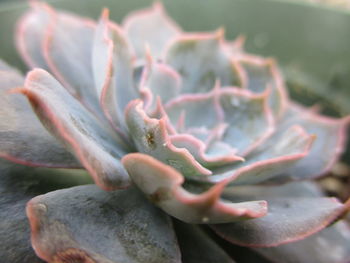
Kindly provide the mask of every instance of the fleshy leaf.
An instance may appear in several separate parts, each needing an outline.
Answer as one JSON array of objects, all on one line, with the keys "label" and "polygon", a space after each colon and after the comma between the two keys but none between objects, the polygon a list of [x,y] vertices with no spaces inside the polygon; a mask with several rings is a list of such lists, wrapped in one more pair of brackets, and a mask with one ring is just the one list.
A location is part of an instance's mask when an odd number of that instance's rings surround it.
[{"label": "fleshy leaf", "polygon": [[64,89],[50,74],[43,70],[35,69],[28,74],[24,88],[20,91],[27,96],[35,111],[48,130],[61,140],[67,147],[79,160],[82,164],[89,172],[97,184],[103,188],[109,190],[122,187],[126,187],[129,183],[129,177],[118,159],[126,153],[118,142],[122,141],[107,128],[106,128],[89,112]]},{"label": "fleshy leaf", "polygon": [[[328,172],[344,151],[346,144],[346,134],[347,128],[350,122],[350,118],[346,117],[341,119],[336,119],[319,115],[311,110],[303,108],[293,103],[289,108],[281,123],[277,132],[279,133],[293,125],[301,125],[309,134],[314,134],[316,138],[308,155],[293,166],[285,170],[284,175],[295,179],[306,179],[322,175]],[[271,136],[271,140],[275,139]]]},{"label": "fleshy leaf", "polygon": [[177,24],[167,15],[161,3],[157,1],[151,8],[137,11],[130,14],[123,20],[123,27],[135,50],[137,57],[139,58],[144,56],[145,47],[146,43],[150,48],[152,53],[158,58],[162,56],[164,48],[172,38],[180,34],[181,30]]},{"label": "fleshy leaf", "polygon": [[[246,246],[259,247],[271,247],[303,239],[323,229],[349,208],[350,202],[343,204],[334,198],[320,197],[318,192],[309,185],[305,185],[298,183],[277,187],[267,186],[255,186],[256,190],[245,187],[237,187],[237,192],[234,186],[224,192],[223,197],[234,202],[244,200],[246,201],[260,199],[266,200],[269,206],[267,215],[263,217],[241,222],[217,225],[212,225],[213,229],[222,237],[235,244]],[[296,189],[299,184],[300,188]]]},{"label": "fleshy leaf", "polygon": [[225,117],[224,122],[228,123],[228,127],[223,136],[223,141],[237,149],[239,155],[245,156],[248,154],[262,143],[271,135],[274,130],[274,121],[270,111],[266,103],[266,99],[267,93],[260,96],[254,96],[250,94],[246,94],[240,90],[228,89],[227,91],[223,91],[220,97],[220,103]]},{"label": "fleshy leaf", "polygon": [[132,153],[123,157],[122,161],[133,181],[144,193],[150,200],[169,214],[185,222],[201,224],[206,223],[218,223],[231,222],[244,219],[261,217],[265,215],[267,209],[265,201],[260,201],[233,203],[220,199],[220,196],[225,184],[217,184],[207,191],[200,194],[194,194],[188,191],[181,186],[184,182],[184,177],[173,168],[147,155],[139,153]]},{"label": "fleshy leaf", "polygon": [[256,93],[263,93],[267,88],[271,89],[269,99],[269,105],[273,111],[276,116],[281,117],[286,110],[288,97],[283,79],[281,74],[276,64],[275,60],[271,59],[266,59],[261,57],[249,55],[243,55],[237,56],[237,60],[238,66],[242,68],[241,74],[243,74],[242,81],[242,87],[246,89],[250,90]]},{"label": "fleshy leaf", "polygon": [[123,113],[128,102],[137,97],[136,90],[133,85],[132,77],[132,56],[131,51],[121,29],[115,24],[109,21],[108,9],[105,9],[95,32],[93,55],[93,69],[95,84],[102,108],[107,117],[114,126],[119,130],[123,130],[125,125]]},{"label": "fleshy leaf", "polygon": [[274,262],[283,263],[306,263],[304,262],[313,263],[345,263],[349,262],[350,256],[350,232],[349,227],[346,222],[339,222],[303,240],[296,242],[282,245],[277,247],[265,248],[253,248],[255,250]]},{"label": "fleshy leaf", "polygon": [[47,6],[45,10],[50,18],[48,26],[45,30],[43,42],[43,53],[50,70],[62,84],[90,110],[97,114],[100,114],[100,110],[94,84],[92,65],[92,56],[94,33],[96,26],[94,21],[63,12],[57,12],[52,8]]},{"label": "fleshy leaf", "polygon": [[[217,86],[209,92],[204,94],[200,94],[182,95],[172,100],[164,106],[164,109],[170,122],[173,127],[180,127],[177,132],[184,133],[189,133],[196,136],[196,131],[205,130],[209,134],[212,129],[217,127],[220,124],[224,123],[224,117],[221,106],[219,102],[223,92],[219,90],[219,86]],[[201,137],[197,137],[201,140]]]},{"label": "fleshy leaf", "polygon": [[181,251],[182,258],[182,262],[185,263],[234,263],[234,262],[219,245],[214,242],[206,233],[197,226],[181,223],[183,222],[175,221],[175,228]]},{"label": "fleshy leaf", "polygon": [[171,143],[166,127],[165,119],[153,119],[149,117],[142,108],[143,104],[140,100],[133,100],[128,106],[126,110],[126,122],[135,145],[139,152],[145,153],[151,155],[161,161],[179,170],[183,175],[188,177],[199,176],[207,176],[211,174],[209,170],[200,165],[189,152],[189,151],[184,148],[177,148]]},{"label": "fleshy leaf", "polygon": [[231,53],[232,56],[244,55],[245,53],[244,47],[246,39],[246,38],[244,35],[240,35],[235,39],[231,41],[225,41],[225,47],[229,53]]},{"label": "fleshy leaf", "polygon": [[2,262],[21,263],[40,263],[44,262],[36,256],[32,248],[30,241],[30,227],[25,212],[26,203],[32,198],[39,194],[42,194],[54,189],[75,185],[75,182],[79,183],[83,183],[83,176],[76,170],[44,168],[34,168],[15,164],[4,160],[0,160],[0,253]]},{"label": "fleshy leaf", "polygon": [[[252,248],[256,251],[267,257],[271,262],[292,263],[302,263],[306,262],[315,263],[345,263],[350,257],[350,244],[349,246],[350,233],[349,228],[342,221],[334,225],[329,226],[323,230],[302,240],[269,248]],[[234,200],[251,200],[257,198],[288,198],[292,199],[297,198],[319,198],[324,195],[319,186],[316,182],[304,181],[298,181],[276,186],[277,185],[242,186],[235,186],[226,188],[223,194],[224,198],[227,195]],[[301,214],[305,213],[302,210]]]},{"label": "fleshy leaf", "polygon": [[318,197],[323,197],[324,193],[321,191],[320,187],[316,182],[306,181],[293,181],[295,182],[290,182],[280,185],[272,185],[268,184],[264,185],[244,185],[238,186],[226,187],[223,194],[225,197],[226,193],[231,199],[244,200],[250,200],[261,197],[266,198],[282,197],[285,198],[303,197],[307,198]]},{"label": "fleshy leaf", "polygon": [[178,135],[174,135],[170,137],[171,142],[175,147],[180,148],[184,148],[188,150],[199,163],[208,168],[217,167],[239,161],[244,161],[243,158],[236,155],[237,150],[230,148],[227,144],[225,148],[222,146],[219,150],[218,143],[215,149],[213,147],[209,147],[209,152],[207,152],[207,145],[200,140],[196,139],[195,137],[188,134],[182,134]]},{"label": "fleshy leaf", "polygon": [[42,44],[47,27],[50,20],[48,10],[50,7],[44,3],[31,1],[32,9],[23,16],[19,21],[17,25],[16,36],[16,45],[19,52],[22,57],[26,63],[30,68],[39,67],[45,69],[49,68],[43,54],[43,48]]},{"label": "fleshy leaf", "polygon": [[[291,180],[299,180],[312,178],[326,173],[339,158],[345,147],[346,135],[346,129],[350,120],[348,117],[341,119],[335,119],[318,115],[311,110],[307,110],[298,105],[292,104],[289,108],[285,115],[276,126],[278,127],[275,133],[251,155],[246,158],[246,162],[232,167],[228,166],[218,171],[214,171],[214,174],[222,173],[221,175],[212,177],[213,182],[228,176],[238,169],[239,173],[243,172],[234,183],[255,183],[270,180],[276,182],[283,182]],[[223,172],[224,170],[229,172]]]},{"label": "fleshy leaf", "polygon": [[283,175],[287,168],[292,167],[300,160],[309,154],[310,149],[315,138],[315,136],[307,134],[300,126],[293,126],[278,136],[274,141],[270,140],[270,144],[265,143],[258,148],[252,155],[247,157],[245,162],[231,165],[214,170],[210,181],[215,182],[223,180],[231,180],[233,184],[255,184],[270,180],[281,180],[286,181],[291,179]]},{"label": "fleshy leaf", "polygon": [[36,193],[28,193],[28,189],[33,189],[33,185],[36,186],[37,184],[36,178],[29,175],[28,174],[29,167],[26,173],[24,173],[23,168],[19,169],[8,163],[0,159],[0,232],[1,261],[6,262],[20,263],[27,262],[40,263],[44,262],[36,256],[31,246],[30,241],[29,225],[25,213],[25,208],[26,202],[36,195]]},{"label": "fleshy leaf", "polygon": [[[305,239],[299,241],[270,248],[254,248],[254,250],[265,256],[274,262],[289,263],[302,263],[306,262],[315,263],[346,263],[350,257],[350,230],[344,221],[340,221],[333,225],[329,226],[321,231]],[[300,197],[307,198],[315,198],[324,196],[317,183],[305,181],[299,181],[277,186],[268,185],[252,186],[246,186],[232,187],[225,189],[224,195],[228,194],[231,198],[248,200],[252,198],[252,193],[254,193],[254,197],[274,198],[272,197],[296,198]]]},{"label": "fleshy leaf", "polygon": [[171,43],[168,48],[165,61],[177,71],[181,76],[183,80],[182,93],[204,93],[210,91],[218,79],[221,82],[222,86],[234,86],[240,84],[240,80],[234,63],[232,63],[229,53],[227,53],[223,45],[223,31],[221,30],[214,33],[186,35],[182,35]]},{"label": "fleshy leaf", "polygon": [[160,262],[169,263],[180,262],[180,254],[170,220],[167,216],[148,202],[139,191],[133,188],[111,192],[106,192],[93,185],[89,186],[81,186],[53,192],[36,197],[27,204],[27,214],[29,218],[32,232],[32,243],[38,256],[48,262],[92,262],[97,263],[142,262],[156,263]]},{"label": "fleshy leaf", "polygon": [[23,86],[24,82],[24,78],[15,70],[7,66],[6,70],[0,70],[0,102],[1,106],[0,113],[0,157],[10,160],[17,163],[33,166],[60,167],[78,167],[82,166],[76,160],[55,138],[50,135],[42,125],[33,112],[28,102],[22,97],[16,94],[12,94],[9,92],[11,89]]},{"label": "fleshy leaf", "polygon": [[168,65],[163,63],[155,62],[149,53],[147,57],[147,62],[144,69],[140,83],[140,90],[141,92],[147,89],[150,91],[149,105],[145,105],[147,112],[152,113],[156,110],[157,103],[156,96],[158,97],[163,104],[174,98],[179,94],[181,86],[181,78],[177,72]]},{"label": "fleshy leaf", "polygon": [[222,133],[220,140],[226,143],[236,150],[237,155],[244,156],[246,155],[263,142],[270,136],[274,129],[274,121],[271,113],[266,103],[268,93],[261,95],[254,95],[248,91],[244,91],[236,88],[225,88],[221,89],[217,87],[209,93],[193,95],[184,95],[168,103],[165,107],[169,119],[173,125],[182,117],[183,126],[182,131],[185,133],[189,130],[204,128],[209,130],[216,129],[219,125],[226,124],[226,128]]}]

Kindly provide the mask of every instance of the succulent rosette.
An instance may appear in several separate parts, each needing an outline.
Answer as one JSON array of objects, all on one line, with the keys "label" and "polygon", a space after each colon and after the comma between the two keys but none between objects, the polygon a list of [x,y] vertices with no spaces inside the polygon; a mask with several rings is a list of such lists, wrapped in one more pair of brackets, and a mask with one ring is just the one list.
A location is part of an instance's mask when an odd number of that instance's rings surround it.
[{"label": "succulent rosette", "polygon": [[[249,54],[244,49],[242,36],[231,42],[224,40],[224,29],[206,33],[187,33],[171,20],[160,3],[128,15],[120,26],[109,20],[108,10],[104,10],[98,22],[54,9],[42,2],[32,2],[32,8],[18,22],[16,36],[17,49],[32,70],[25,76],[2,61],[0,65],[1,108],[0,139],[1,175],[0,232],[2,261],[13,262],[91,263],[130,262],[164,263],[169,262],[248,262],[233,259],[229,252],[216,243],[220,237],[240,247],[248,247],[273,262],[347,262],[350,258],[350,231],[346,222],[338,219],[349,209],[349,201],[343,203],[334,198],[326,197],[312,180],[330,170],[343,151],[349,118],[335,119],[319,115],[315,108],[308,109],[290,100],[276,62],[272,59]],[[96,184],[75,186],[85,169]]]}]

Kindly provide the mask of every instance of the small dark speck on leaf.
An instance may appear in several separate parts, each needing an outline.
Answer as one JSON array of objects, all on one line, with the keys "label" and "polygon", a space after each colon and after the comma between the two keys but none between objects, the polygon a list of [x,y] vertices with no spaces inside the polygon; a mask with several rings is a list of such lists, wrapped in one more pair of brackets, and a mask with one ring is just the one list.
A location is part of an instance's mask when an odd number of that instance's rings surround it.
[{"label": "small dark speck on leaf", "polygon": [[169,195],[169,190],[166,188],[161,188],[163,187],[159,188],[153,193],[149,195],[149,198],[151,202],[156,203],[163,201],[164,201],[170,198]]},{"label": "small dark speck on leaf", "polygon": [[146,140],[149,147],[153,148],[155,147],[154,134],[154,133],[150,131],[150,133],[149,131],[146,135]]}]

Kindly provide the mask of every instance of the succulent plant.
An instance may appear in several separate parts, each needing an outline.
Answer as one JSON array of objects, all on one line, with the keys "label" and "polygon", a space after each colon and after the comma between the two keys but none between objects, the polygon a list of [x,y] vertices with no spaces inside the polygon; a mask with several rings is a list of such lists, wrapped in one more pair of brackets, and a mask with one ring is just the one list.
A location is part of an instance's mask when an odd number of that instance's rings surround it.
[{"label": "succulent plant", "polygon": [[[231,42],[224,39],[224,29],[206,33],[186,33],[168,16],[160,3],[128,15],[121,26],[109,20],[108,10],[104,10],[98,22],[62,11],[57,11],[42,2],[32,2],[32,8],[18,22],[16,36],[17,49],[31,70],[24,79],[21,73],[4,62],[0,62],[1,111],[0,136],[1,177],[0,222],[1,255],[4,262],[98,263],[135,262],[159,263],[174,262],[248,262],[233,259],[228,243],[222,248],[220,238],[227,240],[237,250],[261,255],[272,262],[347,262],[350,258],[350,230],[345,221],[340,219],[349,209],[350,201],[343,203],[334,198],[325,196],[313,179],[328,172],[343,152],[349,118],[336,119],[319,115],[316,108],[306,108],[289,99],[279,68],[274,60],[246,53],[242,36]],[[88,172],[95,184],[80,185],[83,169]]]}]

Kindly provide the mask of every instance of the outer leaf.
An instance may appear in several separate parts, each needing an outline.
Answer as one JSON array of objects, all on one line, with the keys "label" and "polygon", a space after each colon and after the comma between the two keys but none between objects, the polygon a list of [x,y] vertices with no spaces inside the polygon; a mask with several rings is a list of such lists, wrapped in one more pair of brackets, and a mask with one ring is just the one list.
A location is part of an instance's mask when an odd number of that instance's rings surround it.
[{"label": "outer leaf", "polygon": [[61,12],[57,12],[48,6],[45,10],[50,18],[49,24],[45,30],[43,42],[43,48],[44,56],[49,66],[50,70],[59,80],[73,95],[81,100],[85,106],[96,113],[100,113],[100,109],[98,103],[98,98],[95,91],[91,61],[92,61],[92,51],[94,35],[94,31],[96,26],[94,22],[88,19]]},{"label": "outer leaf", "polygon": [[28,98],[34,109],[39,117],[48,129],[57,137],[65,143],[70,150],[79,159],[83,166],[87,169],[98,185],[105,189],[109,190],[127,186],[129,183],[129,178],[126,172],[118,160],[125,152],[118,143],[118,137],[105,128],[77,101],[48,73],[39,69],[29,72],[25,84],[25,88],[21,90]]},{"label": "outer leaf", "polygon": [[139,152],[145,153],[151,155],[165,163],[177,169],[185,176],[191,177],[196,176],[206,176],[211,174],[211,172],[199,164],[189,152],[189,151],[184,148],[177,148],[170,142],[166,127],[165,120],[162,120],[149,118],[142,108],[142,102],[139,100],[133,100],[128,106],[126,110],[126,122],[135,145]]},{"label": "outer leaf", "polygon": [[250,188],[238,188],[236,192],[233,186],[229,192],[225,192],[223,197],[234,202],[242,200],[250,200],[263,199],[267,201],[269,206],[269,210],[266,216],[259,218],[230,224],[214,225],[212,227],[218,234],[234,244],[256,247],[270,247],[300,240],[309,236],[323,229],[350,207],[350,202],[342,204],[334,198],[319,197],[319,193],[306,185],[300,184],[300,188],[293,193],[293,189],[297,189],[297,184],[292,184],[288,186],[277,187],[275,191],[273,187],[256,186],[257,191],[252,191],[248,192]]},{"label": "outer leaf", "polygon": [[0,70],[0,102],[1,106],[0,113],[0,157],[10,160],[17,163],[33,166],[60,167],[80,167],[80,165],[76,160],[55,138],[50,135],[38,120],[27,101],[18,95],[8,93],[12,89],[22,86],[24,82],[24,78],[16,70],[12,69],[7,65],[3,64],[5,70]]},{"label": "outer leaf", "polygon": [[132,79],[132,55],[130,49],[121,29],[115,24],[109,21],[108,14],[107,8],[103,13],[95,32],[94,46],[93,51],[93,69],[95,84],[102,108],[107,117],[118,131],[125,129],[124,117],[123,115],[125,107],[129,101],[137,97],[136,90],[134,87]]},{"label": "outer leaf", "polygon": [[283,263],[302,263],[306,262],[311,263],[345,263],[349,262],[350,256],[350,232],[349,227],[346,222],[339,222],[334,225],[327,228],[318,233],[303,240],[293,243],[291,243],[271,248],[253,248],[255,250],[274,262]]},{"label": "outer leaf", "polygon": [[[285,176],[289,176],[295,179],[307,179],[311,177],[316,177],[327,173],[343,152],[346,144],[346,134],[347,128],[350,122],[350,118],[346,117],[341,119],[336,119],[318,115],[314,111],[303,108],[293,103],[289,108],[281,124],[278,132],[293,125],[301,125],[309,133],[315,135],[316,139],[308,156],[300,161],[294,166],[289,168],[284,172]],[[270,140],[274,140],[273,136]]]},{"label": "outer leaf", "polygon": [[308,198],[319,197],[323,197],[324,195],[319,186],[316,182],[306,181],[297,181],[295,182],[290,182],[285,184],[279,185],[244,185],[238,186],[226,187],[223,195],[227,195],[231,197],[231,199],[244,200],[251,200],[253,195],[253,199],[261,197],[268,198],[273,198],[277,197],[286,198],[292,198],[303,197]]},{"label": "outer leaf", "polygon": [[230,222],[250,218],[257,218],[265,215],[267,209],[265,201],[232,203],[219,199],[225,184],[217,184],[206,192],[199,194],[192,194],[180,186],[184,183],[184,177],[173,168],[147,155],[137,153],[133,153],[124,157],[122,161],[133,181],[146,195],[152,201],[166,212],[171,215],[179,219],[188,223],[219,223]]},{"label": "outer leaf", "polygon": [[0,160],[0,253],[2,262],[21,263],[39,263],[43,262],[35,254],[30,243],[30,227],[25,212],[26,203],[34,196],[59,188],[71,186],[77,183],[84,183],[84,178],[77,174],[76,170],[60,169],[34,168],[18,165],[4,160]]},{"label": "outer leaf", "polygon": [[164,47],[165,47],[169,40],[181,33],[181,29],[179,27],[166,13],[161,3],[156,2],[151,8],[137,11],[128,15],[123,22],[123,27],[132,43],[136,53],[137,57],[143,57],[144,55],[145,47],[146,43],[150,47],[151,51],[156,57],[160,57],[162,55]]},{"label": "outer leaf", "polygon": [[48,10],[50,7],[44,3],[31,1],[32,9],[23,16],[19,21],[17,25],[16,36],[16,45],[19,52],[22,57],[26,63],[30,68],[39,67],[46,69],[48,69],[48,66],[43,54],[43,48],[42,44],[47,26],[50,20]]},{"label": "outer leaf", "polygon": [[186,224],[176,221],[175,224],[175,228],[179,242],[180,247],[182,256],[182,263],[234,263],[234,262],[219,245],[214,242],[206,233],[197,226],[193,225]]},{"label": "outer leaf", "polygon": [[24,175],[23,170],[16,168],[11,164],[0,159],[0,182],[1,180],[0,189],[0,249],[1,260],[5,262],[21,263],[26,262],[31,262],[36,263],[43,262],[35,254],[31,246],[30,241],[29,225],[25,213],[25,203],[36,194],[28,191],[28,189],[33,189],[33,186],[37,186],[38,182],[32,176]]},{"label": "outer leaf", "polygon": [[[340,221],[334,225],[328,227],[318,233],[299,241],[270,248],[254,248],[254,250],[260,253],[276,263],[302,263],[306,262],[315,263],[346,263],[350,258],[350,233],[349,226],[344,222]],[[224,192],[232,197],[234,196],[247,200],[252,193],[258,197],[264,196],[269,198],[278,197],[278,196],[291,198],[304,197],[310,198],[321,197],[323,194],[318,185],[314,183],[303,181],[305,182],[294,182],[279,186],[254,186],[232,187]]]},{"label": "outer leaf", "polygon": [[225,50],[223,42],[224,31],[220,30],[211,34],[204,34],[182,35],[170,44],[166,53],[166,63],[171,65],[183,78],[183,82],[182,93],[201,93],[210,91],[218,79],[223,86],[234,86],[240,84],[239,78],[235,64],[231,61],[229,53]]},{"label": "outer leaf", "polygon": [[39,257],[49,262],[92,262],[96,263],[129,262],[170,263],[180,262],[180,255],[174,233],[171,227],[170,219],[164,214],[145,200],[142,194],[134,188],[112,192],[106,192],[99,189],[95,186],[81,186],[68,189],[56,191],[34,198],[28,203],[27,210],[32,232],[32,242]]}]

